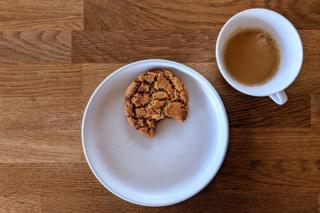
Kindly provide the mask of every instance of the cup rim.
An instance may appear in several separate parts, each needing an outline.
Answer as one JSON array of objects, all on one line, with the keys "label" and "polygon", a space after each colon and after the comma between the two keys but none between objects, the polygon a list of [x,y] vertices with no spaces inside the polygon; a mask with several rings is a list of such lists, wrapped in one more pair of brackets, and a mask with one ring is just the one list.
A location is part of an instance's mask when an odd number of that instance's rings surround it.
[{"label": "cup rim", "polygon": [[[291,22],[286,18],[280,14],[272,10],[267,9],[263,8],[252,8],[250,9],[244,10],[234,15],[230,18],[227,21],[223,26],[220,31],[218,35],[216,43],[215,52],[216,60],[218,68],[223,77],[228,83],[231,86],[235,89],[245,94],[252,96],[261,97],[270,95],[284,90],[288,87],[294,82],[301,70],[301,69],[303,62],[303,48],[301,38],[297,30]],[[296,41],[299,49],[299,51],[301,54],[301,58],[295,70],[295,73],[292,74],[292,78],[288,83],[281,86],[281,89],[278,88],[271,92],[269,91],[249,92],[245,89],[239,87],[232,82],[232,81],[236,81],[236,80],[231,80],[231,78],[225,69],[222,68],[223,63],[222,58],[222,56],[219,50],[221,46],[222,33],[224,32],[226,28],[232,21],[245,13],[251,12],[253,11],[266,12],[276,16],[281,19],[292,28],[293,31],[297,39]],[[250,86],[240,83],[237,81],[240,85],[242,85],[246,87],[259,87],[265,85],[265,84]]]}]

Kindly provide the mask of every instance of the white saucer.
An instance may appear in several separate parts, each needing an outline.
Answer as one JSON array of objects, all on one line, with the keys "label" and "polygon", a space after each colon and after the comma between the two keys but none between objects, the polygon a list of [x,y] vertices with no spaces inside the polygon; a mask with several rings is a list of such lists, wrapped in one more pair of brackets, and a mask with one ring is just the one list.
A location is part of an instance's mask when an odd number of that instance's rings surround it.
[{"label": "white saucer", "polygon": [[[98,87],[90,98],[84,114],[82,126],[82,142],[85,155],[91,170],[100,182],[110,191],[119,197],[132,203],[147,206],[165,206],[180,202],[193,196],[205,187],[217,173],[222,163],[226,153],[228,142],[228,121],[224,106],[217,92],[206,79],[189,67],[175,62],[164,60],[153,59],[136,62],[122,67],[106,78]],[[188,116],[185,122],[179,123],[172,119],[167,119],[160,122],[156,130],[156,134],[152,139],[139,134],[135,129],[128,124],[123,111],[124,101],[124,92],[131,81],[135,79],[138,74],[152,68],[170,68],[182,80],[189,94],[189,109]]]}]

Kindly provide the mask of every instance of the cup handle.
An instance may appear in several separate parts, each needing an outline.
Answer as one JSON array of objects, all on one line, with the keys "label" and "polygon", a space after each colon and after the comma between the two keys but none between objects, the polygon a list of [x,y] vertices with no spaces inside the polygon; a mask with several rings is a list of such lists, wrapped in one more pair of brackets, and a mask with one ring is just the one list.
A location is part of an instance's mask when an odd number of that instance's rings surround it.
[{"label": "cup handle", "polygon": [[269,96],[276,104],[281,105],[282,105],[287,102],[288,98],[285,92],[285,91],[282,90],[282,91],[269,95]]}]

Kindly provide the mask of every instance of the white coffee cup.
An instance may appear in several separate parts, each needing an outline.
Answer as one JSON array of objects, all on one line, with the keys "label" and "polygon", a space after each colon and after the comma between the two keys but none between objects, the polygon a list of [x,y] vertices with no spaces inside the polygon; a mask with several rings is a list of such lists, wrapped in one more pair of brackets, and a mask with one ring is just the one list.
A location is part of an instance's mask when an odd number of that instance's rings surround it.
[{"label": "white coffee cup", "polygon": [[[273,11],[266,9],[260,9],[250,9],[240,12],[229,19],[222,28],[219,34],[216,45],[216,58],[217,64],[221,73],[225,79],[232,87],[245,94],[253,96],[268,96],[276,103],[280,105],[284,104],[288,99],[286,94],[284,91],[296,78],[301,68],[303,59],[303,49],[300,37],[294,26],[283,16]],[[246,28],[259,28],[269,33],[276,41],[278,45],[280,53],[280,64],[277,72],[272,79],[261,85],[248,86],[238,82],[228,73],[224,64],[223,54],[223,50],[225,43],[233,34],[241,29],[245,29]]]}]

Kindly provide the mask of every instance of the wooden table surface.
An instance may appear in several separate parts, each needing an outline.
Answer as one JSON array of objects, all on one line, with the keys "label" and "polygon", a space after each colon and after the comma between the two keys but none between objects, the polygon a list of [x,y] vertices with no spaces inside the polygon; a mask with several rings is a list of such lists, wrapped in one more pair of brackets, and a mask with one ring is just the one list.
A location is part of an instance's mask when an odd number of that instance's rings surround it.
[{"label": "wooden table surface", "polygon": [[[320,212],[320,0],[301,1],[288,0],[284,1],[180,0],[160,1],[120,0],[0,0],[0,212],[187,212]],[[80,135],[80,125],[85,104],[98,83],[117,68],[134,61],[148,58],[161,58],[173,60],[189,65],[207,78],[219,92],[226,106],[230,124],[230,142],[225,162],[215,179],[198,195],[180,204],[161,208],[149,208],[130,204],[118,198],[103,188],[90,171],[83,156]],[[215,62],[214,48],[218,33],[224,23],[235,13],[253,7],[270,8],[286,16],[297,28],[302,38],[304,49],[304,63],[300,74],[294,84],[286,90],[290,100],[283,106],[277,106],[268,98],[256,98],[245,96],[234,90],[222,79]]]}]

